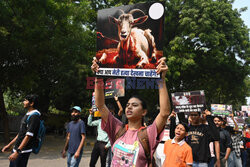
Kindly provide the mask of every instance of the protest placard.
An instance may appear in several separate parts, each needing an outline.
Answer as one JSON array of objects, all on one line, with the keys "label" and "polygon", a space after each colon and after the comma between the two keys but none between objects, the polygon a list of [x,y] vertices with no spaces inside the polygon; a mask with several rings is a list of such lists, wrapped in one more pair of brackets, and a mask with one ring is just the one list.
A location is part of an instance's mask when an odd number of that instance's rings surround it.
[{"label": "protest placard", "polygon": [[205,110],[205,95],[204,90],[198,90],[198,91],[180,92],[173,93],[171,94],[172,100],[172,102],[174,106],[174,111],[177,112],[186,112],[184,113],[193,112],[201,112]]},{"label": "protest placard", "polygon": [[108,79],[107,81],[106,79],[105,86],[105,98],[113,98],[115,96],[120,97],[124,97],[125,95],[125,79]]},{"label": "protest placard", "polygon": [[[245,119],[241,117],[236,116],[235,118],[234,116],[234,119],[236,123],[237,124],[239,129],[243,129],[243,127],[245,123]],[[227,121],[228,125],[235,128],[234,122],[233,121],[231,117],[227,117]]]},{"label": "protest placard", "polygon": [[110,76],[134,77],[155,78],[160,78],[160,75],[156,74],[157,61],[163,56],[164,18],[164,4],[160,2],[155,3],[153,2],[147,2],[149,3],[144,3],[122,6],[100,10],[98,11],[97,20],[97,46],[96,57],[100,65],[99,72],[95,75]]},{"label": "protest placard", "polygon": [[101,115],[99,111],[98,110],[98,109],[95,104],[95,92],[93,92],[92,95],[92,112],[94,112],[94,117],[101,117]]},{"label": "protest placard", "polygon": [[242,113],[244,117],[250,117],[250,106],[248,105],[243,105],[245,106],[241,106],[241,111],[244,113]]},{"label": "protest placard", "polygon": [[228,115],[232,113],[232,105],[220,104],[211,104],[211,109],[212,115],[228,116]]},{"label": "protest placard", "polygon": [[244,118],[247,118],[248,116],[248,115],[247,111],[236,111],[235,113],[235,117],[236,116]]}]

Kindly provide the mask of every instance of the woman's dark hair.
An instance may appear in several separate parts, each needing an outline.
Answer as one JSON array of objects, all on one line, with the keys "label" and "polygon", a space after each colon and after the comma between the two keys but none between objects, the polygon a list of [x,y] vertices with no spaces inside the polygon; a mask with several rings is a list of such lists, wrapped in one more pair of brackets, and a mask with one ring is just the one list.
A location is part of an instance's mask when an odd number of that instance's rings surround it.
[{"label": "woman's dark hair", "polygon": [[33,102],[34,103],[33,108],[37,109],[38,107],[38,95],[32,94],[28,95],[24,98],[30,102],[28,103],[32,103]]},{"label": "woman's dark hair", "polygon": [[140,100],[142,105],[143,109],[147,109],[147,107],[146,103],[141,97],[137,95],[134,95],[128,99],[135,98],[136,98]]}]

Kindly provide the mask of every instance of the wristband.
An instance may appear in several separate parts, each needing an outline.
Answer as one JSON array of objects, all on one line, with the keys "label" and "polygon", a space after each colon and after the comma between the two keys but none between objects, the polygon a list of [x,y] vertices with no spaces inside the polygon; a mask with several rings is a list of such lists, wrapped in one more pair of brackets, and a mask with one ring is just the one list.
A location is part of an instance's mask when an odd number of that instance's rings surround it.
[{"label": "wristband", "polygon": [[22,151],[21,149],[17,149],[16,151],[19,155]]}]

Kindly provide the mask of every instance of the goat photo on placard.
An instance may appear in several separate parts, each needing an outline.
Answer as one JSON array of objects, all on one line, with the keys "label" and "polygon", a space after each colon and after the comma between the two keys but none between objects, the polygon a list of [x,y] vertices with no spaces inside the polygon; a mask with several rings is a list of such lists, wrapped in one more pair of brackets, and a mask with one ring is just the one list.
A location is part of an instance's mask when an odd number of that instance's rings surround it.
[{"label": "goat photo on placard", "polygon": [[138,4],[123,6],[112,8],[100,10],[98,11],[97,24],[97,48],[96,57],[99,62],[100,67],[107,68],[145,69],[156,69],[157,62],[163,55],[163,40],[164,10],[164,6],[160,3],[146,3],[142,4]]}]

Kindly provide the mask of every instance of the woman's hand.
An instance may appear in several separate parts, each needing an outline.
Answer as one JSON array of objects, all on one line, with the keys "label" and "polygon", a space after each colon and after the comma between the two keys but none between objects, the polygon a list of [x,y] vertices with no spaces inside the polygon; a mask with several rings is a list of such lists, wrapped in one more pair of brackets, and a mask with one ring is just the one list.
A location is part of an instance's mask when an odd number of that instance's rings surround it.
[{"label": "woman's hand", "polygon": [[166,58],[165,57],[161,57],[163,58],[159,59],[157,63],[158,63],[157,68],[157,72],[156,70],[157,74],[160,74],[161,72],[161,78],[164,79],[165,79],[165,76],[168,70],[168,65],[167,67],[165,60],[166,62]]},{"label": "woman's hand", "polygon": [[165,81],[165,76],[167,72],[168,68],[165,61],[166,59],[167,58],[163,57],[162,58],[158,60],[157,71],[156,69],[157,74],[160,74],[161,72],[161,79],[159,83],[158,81],[159,91],[159,96],[160,112],[157,116],[155,120],[157,128],[157,131],[158,135],[161,133],[165,126],[165,124],[170,113],[170,103],[167,89]]},{"label": "woman's hand", "polygon": [[99,61],[95,58],[97,57],[93,57],[91,69],[93,72],[93,73],[98,72],[99,68],[99,65],[97,64],[98,62]]}]

